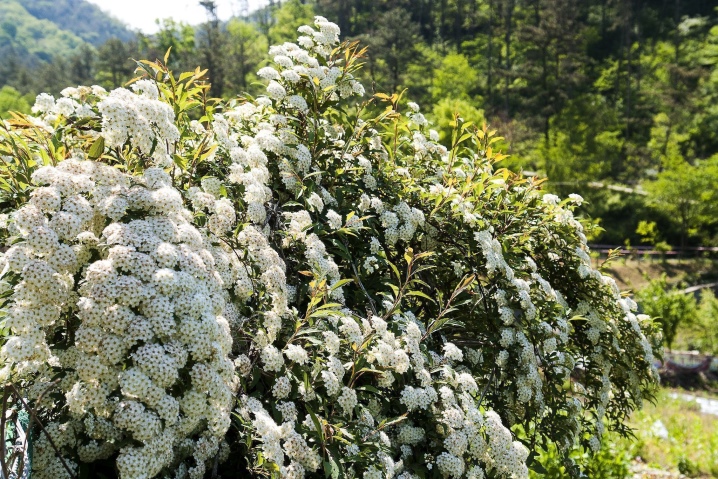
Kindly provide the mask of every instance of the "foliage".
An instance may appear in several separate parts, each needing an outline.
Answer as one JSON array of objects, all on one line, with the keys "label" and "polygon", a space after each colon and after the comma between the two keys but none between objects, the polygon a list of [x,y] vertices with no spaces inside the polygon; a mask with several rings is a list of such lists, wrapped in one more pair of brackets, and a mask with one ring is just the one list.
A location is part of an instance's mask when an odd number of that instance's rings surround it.
[{"label": "foliage", "polygon": [[273,61],[257,73],[269,83],[262,95],[225,101],[210,98],[202,69],[175,76],[163,61],[142,61],[132,88],[67,87],[60,98],[39,94],[31,116],[4,123],[0,135],[6,251],[2,256],[6,336],[1,351],[4,403],[30,411],[34,418],[33,478],[69,477],[77,470],[127,479],[166,476],[198,478],[219,472],[234,477],[527,477],[537,449],[555,446],[563,456],[576,445],[596,453],[609,430],[626,436],[625,419],[653,393],[657,378],[653,356],[660,346],[657,325],[619,292],[614,281],[592,268],[582,224],[572,213],[582,200],[577,194],[563,200],[542,190],[541,182],[494,166],[504,158],[495,131],[457,118],[448,146],[441,145],[417,104],[396,93],[365,96],[357,77],[365,51],[355,43],[339,43],[337,26],[317,16],[314,27],[302,26],[298,41],[269,48]]},{"label": "foliage", "polygon": [[696,318],[696,301],[693,295],[684,293],[681,288],[669,287],[665,274],[658,279],[652,281],[643,289],[636,294],[645,313],[657,319],[662,325],[663,336],[666,346],[670,349],[680,326],[692,324]]},{"label": "foliage", "polygon": [[471,98],[471,93],[475,88],[477,82],[478,76],[476,72],[470,65],[466,57],[460,54],[449,54],[443,58],[439,66],[435,71],[431,93],[435,101],[445,99],[461,100],[465,101]]},{"label": "foliage", "polygon": [[605,438],[600,451],[594,454],[590,451],[584,450],[578,447],[571,451],[568,459],[562,458],[557,452],[555,447],[549,447],[547,451],[542,451],[537,460],[543,469],[539,472],[531,472],[531,478],[562,479],[567,479],[575,476],[577,470],[581,469],[585,471],[585,477],[593,479],[624,479],[631,477],[629,473],[630,461],[634,458],[628,451],[626,439],[613,434],[608,434]]},{"label": "foliage", "polygon": [[656,180],[647,183],[645,187],[649,194],[649,201],[670,215],[676,223],[681,233],[681,246],[685,246],[687,235],[697,235],[703,229],[714,223],[718,204],[715,187],[718,182],[718,155],[708,160],[703,161],[694,166],[680,160],[670,165],[657,176]]},{"label": "foliage", "polygon": [[251,83],[255,80],[256,68],[264,59],[268,46],[266,37],[262,36],[254,24],[234,19],[227,24],[228,44],[227,56],[230,61],[226,69],[228,88],[232,91],[245,93],[250,91]]},{"label": "foliage", "polygon": [[70,0],[10,0],[20,3],[30,14],[39,19],[48,20],[95,46],[100,46],[113,37],[127,42],[132,39],[133,33],[121,22],[102,11],[98,6],[86,1]]},{"label": "foliage", "polygon": [[701,293],[697,317],[696,329],[700,330],[702,334],[699,336],[700,340],[700,350],[709,354],[718,355],[718,299],[710,289],[704,289]]},{"label": "foliage", "polygon": [[173,68],[185,68],[192,62],[195,49],[195,30],[191,25],[169,19],[158,20],[159,31],[155,36],[148,40],[148,48],[163,52],[171,50],[170,65]]},{"label": "foliage", "polygon": [[656,222],[652,221],[640,221],[636,229],[636,233],[641,236],[641,241],[649,244],[654,245],[658,243],[659,233],[657,227]]},{"label": "foliage", "polygon": [[403,8],[395,7],[379,17],[372,27],[361,37],[372,48],[368,60],[368,65],[371,78],[390,92],[399,91],[405,84],[410,65],[418,63],[425,69],[424,60],[421,54],[418,25],[413,21],[411,12]]},{"label": "foliage", "polygon": [[445,98],[434,104],[432,112],[432,118],[434,118],[434,125],[439,135],[439,140],[443,143],[450,141],[452,133],[456,126],[456,117],[461,118],[461,121],[471,123],[475,125],[481,125],[485,123],[483,111],[477,109],[468,101],[458,99],[454,100]]},{"label": "foliage", "polygon": [[[654,404],[649,404],[641,410],[635,412],[630,421],[635,433],[635,438],[631,440],[609,435],[600,453],[590,458],[583,456],[582,451],[576,450],[571,457],[578,463],[584,462],[588,464],[587,470],[592,470],[586,477],[598,477],[614,479],[638,476],[629,473],[630,463],[635,459],[651,467],[659,469],[661,474],[678,473],[685,474],[689,477],[716,477],[718,473],[715,458],[718,453],[718,418],[709,414],[701,413],[700,407],[694,400],[673,396],[686,394],[684,391],[663,389],[659,393]],[[538,460],[546,469],[546,473],[542,475],[531,472],[534,478],[545,477],[551,479],[567,478],[566,468],[553,449],[546,453],[542,453]]]},{"label": "foliage", "polygon": [[274,15],[274,24],[269,29],[267,34],[268,40],[271,44],[281,44],[285,42],[296,40],[296,32],[298,27],[310,23],[314,14],[311,3],[301,2],[298,0],[289,0],[278,9]]},{"label": "foliage", "polygon": [[9,86],[5,86],[0,89],[0,118],[9,118],[9,112],[12,111],[23,113],[30,113],[30,106],[26,98],[25,98],[15,89]]},{"label": "foliage", "polygon": [[711,289],[707,288],[701,290],[696,313],[694,319],[691,323],[683,324],[680,328],[678,334],[677,342],[680,341],[681,346],[691,350],[697,350],[706,354],[718,355],[718,300]]},{"label": "foliage", "polygon": [[[636,431],[636,441],[623,443],[624,449],[633,457],[639,457],[649,465],[665,470],[680,472],[691,477],[715,477],[718,473],[716,458],[718,454],[718,418],[712,415],[701,413],[699,404],[689,399],[670,397],[671,394],[685,394],[681,391],[672,391],[664,390],[659,394],[655,405],[648,405],[642,410],[636,412],[631,421]],[[665,429],[667,437],[664,436],[661,426]]]},{"label": "foliage", "polygon": [[13,0],[1,0],[0,5],[0,54],[3,59],[17,59],[23,63],[32,65],[51,60],[54,55],[67,55],[84,43],[82,39],[71,32],[62,29],[49,20],[38,19],[34,17],[24,8],[22,4]]}]

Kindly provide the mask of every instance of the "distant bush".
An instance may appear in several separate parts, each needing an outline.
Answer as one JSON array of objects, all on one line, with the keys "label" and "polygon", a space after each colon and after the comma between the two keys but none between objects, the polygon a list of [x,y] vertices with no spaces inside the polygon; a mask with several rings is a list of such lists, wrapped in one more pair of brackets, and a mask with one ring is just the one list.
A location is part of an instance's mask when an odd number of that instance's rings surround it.
[{"label": "distant bush", "polygon": [[30,106],[25,98],[15,89],[9,86],[3,86],[0,90],[0,118],[4,119],[9,117],[9,112],[12,111],[23,113],[30,113]]},{"label": "distant bush", "polygon": [[652,281],[643,289],[637,293],[637,298],[646,313],[661,323],[665,345],[670,349],[680,326],[692,324],[696,319],[696,302],[694,296],[690,294],[685,294],[682,290],[668,285],[665,274],[660,278]]},{"label": "distant bush", "polygon": [[718,354],[718,300],[712,290],[707,288],[700,291],[700,300],[697,304],[695,314],[690,322],[687,322],[680,325],[678,335],[681,347],[693,350],[697,350],[705,354]]},{"label": "distant bush", "polygon": [[596,453],[577,447],[573,449],[568,457],[562,457],[552,445],[547,451],[542,451],[536,459],[541,468],[537,467],[531,473],[531,477],[537,479],[568,479],[580,475],[583,470],[584,477],[595,479],[624,479],[630,477],[630,465],[633,458],[631,452],[626,446],[626,440],[610,433],[605,439],[600,451]]}]

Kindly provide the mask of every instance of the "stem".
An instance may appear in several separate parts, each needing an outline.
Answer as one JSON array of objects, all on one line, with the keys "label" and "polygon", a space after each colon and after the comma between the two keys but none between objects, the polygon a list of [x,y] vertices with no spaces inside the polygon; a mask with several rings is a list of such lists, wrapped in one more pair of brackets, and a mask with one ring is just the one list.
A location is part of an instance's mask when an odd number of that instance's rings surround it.
[{"label": "stem", "polygon": [[362,438],[362,441],[366,441],[366,440],[379,432],[388,426],[391,426],[400,422],[404,420],[408,417],[408,412],[403,414],[397,418],[391,421],[385,423],[380,426],[379,427]]},{"label": "stem", "polygon": [[219,456],[219,451],[218,451],[214,458],[211,476],[212,479],[216,479],[218,476]]},{"label": "stem", "polygon": [[[375,303],[373,299],[369,294],[365,288],[359,276],[359,274],[355,264],[352,257],[350,261],[355,278],[360,287],[368,300],[373,313],[375,316],[378,315]],[[349,247],[345,239],[342,237],[342,241],[347,250],[350,251]]]},{"label": "stem", "polygon": [[487,393],[495,374],[496,370],[496,366],[494,365],[493,369],[486,386],[482,392],[477,407],[481,407],[480,406],[486,394]]},{"label": "stem", "polygon": [[29,430],[33,420],[37,423],[41,430],[46,436],[56,455],[62,464],[64,468],[68,473],[70,477],[77,477],[70,468],[61,454],[54,441],[43,425],[36,416],[34,409],[30,407],[20,394],[12,383],[8,384],[12,389],[19,400],[31,416],[31,421],[28,430]]},{"label": "stem", "polygon": [[[56,386],[60,381],[60,379],[57,379],[48,385],[48,386],[38,397],[35,402],[35,404],[39,404],[48,392]],[[23,445],[22,450],[25,451],[27,447],[28,439],[30,432],[32,424],[32,419],[28,422],[27,432],[23,441]],[[17,477],[22,477],[22,473],[24,468],[24,463],[22,463],[17,473]]]},{"label": "stem", "polygon": [[2,436],[0,439],[0,466],[4,478],[9,478],[9,470],[5,459],[6,457],[6,443],[5,439],[6,435],[6,407],[9,394],[9,388],[6,386],[3,393],[2,402],[0,408],[0,433]]}]

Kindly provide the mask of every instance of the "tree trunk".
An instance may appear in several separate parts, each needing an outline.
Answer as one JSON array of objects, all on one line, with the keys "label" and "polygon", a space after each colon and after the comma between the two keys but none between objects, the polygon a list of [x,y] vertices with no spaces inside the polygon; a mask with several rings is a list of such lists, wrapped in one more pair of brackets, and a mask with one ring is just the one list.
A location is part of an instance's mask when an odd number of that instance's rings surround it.
[{"label": "tree trunk", "polygon": [[626,22],[624,26],[624,46],[626,53],[626,70],[625,93],[624,101],[625,129],[625,139],[629,140],[631,136],[631,88],[632,66],[632,44],[631,31],[633,23],[633,8],[632,1],[630,0],[626,3],[627,13]]},{"label": "tree trunk", "polygon": [[510,95],[509,91],[511,71],[512,66],[511,61],[512,22],[513,12],[515,4],[513,0],[508,0],[506,5],[505,32],[506,56],[505,71],[504,99],[505,103],[504,107],[507,120],[510,116]]},{"label": "tree trunk", "polygon": [[493,106],[493,84],[492,71],[493,49],[493,13],[494,9],[493,0],[489,0],[489,10],[488,33],[488,50],[487,54],[488,66],[487,78],[488,100],[488,105]]}]

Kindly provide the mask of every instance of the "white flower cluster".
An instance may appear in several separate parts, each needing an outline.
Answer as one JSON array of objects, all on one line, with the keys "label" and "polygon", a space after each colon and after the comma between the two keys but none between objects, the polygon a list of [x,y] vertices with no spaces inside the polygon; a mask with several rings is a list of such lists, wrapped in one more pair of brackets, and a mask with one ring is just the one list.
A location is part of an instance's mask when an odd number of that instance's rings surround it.
[{"label": "white flower cluster", "polygon": [[159,99],[159,91],[156,85],[150,80],[141,80],[134,83],[133,88],[137,94],[123,88],[115,89],[98,104],[98,108],[102,116],[102,134],[108,147],[121,147],[128,141],[145,155],[153,155],[156,164],[162,166],[168,166],[172,164],[171,151],[168,146],[179,140],[180,134],[174,122],[174,112],[171,106]]},{"label": "white flower cluster", "polygon": [[83,101],[92,95],[98,98],[104,98],[107,94],[106,90],[101,86],[95,85],[91,87],[82,86],[75,88],[70,87],[62,90],[60,98],[56,99],[51,95],[43,93],[37,96],[35,103],[31,111],[39,116],[30,118],[32,122],[43,129],[48,132],[53,132],[56,123],[60,117],[68,118],[72,116],[79,118],[89,118],[95,116],[96,114],[92,107]]},{"label": "white flower cluster", "polygon": [[[311,472],[317,471],[321,464],[321,458],[318,452],[309,446],[303,436],[295,431],[295,422],[290,420],[278,425],[272,418],[258,399],[244,396],[242,400],[243,406],[240,411],[242,415],[251,420],[257,434],[261,438],[264,457],[273,463],[281,466],[282,477],[303,478],[306,471]],[[289,458],[289,464],[285,466],[285,458]]]},{"label": "white flower cluster", "polygon": [[380,215],[381,224],[385,229],[385,238],[387,243],[392,246],[396,244],[399,239],[408,243],[413,238],[417,228],[422,227],[425,221],[424,214],[422,211],[416,208],[412,208],[405,202],[401,202],[390,210],[383,210]]},{"label": "white flower cluster", "polygon": [[510,266],[506,262],[503,256],[502,247],[498,240],[492,236],[491,232],[487,230],[483,230],[475,233],[474,237],[479,244],[486,261],[486,268],[490,274],[502,273],[509,280],[513,279],[514,273]]},{"label": "white flower cluster", "polygon": [[353,95],[363,96],[364,88],[361,83],[354,79],[352,75],[344,71],[338,66],[327,66],[320,64],[317,56],[327,60],[335,46],[339,43],[339,29],[336,24],[329,22],[324,18],[317,16],[314,23],[319,32],[308,26],[303,26],[298,29],[303,35],[298,38],[297,44],[287,42],[280,46],[271,47],[269,53],[278,69],[271,67],[264,67],[258,73],[259,77],[270,81],[267,87],[267,93],[270,98],[277,101],[286,101],[289,108],[304,112],[308,110],[307,102],[301,95],[287,95],[287,89],[303,80],[317,81],[319,89],[326,91],[331,91],[331,98],[347,98]]},{"label": "white flower cluster", "polygon": [[[529,473],[525,463],[529,451],[518,441],[513,441],[511,432],[503,425],[499,415],[492,411],[481,412],[473,396],[479,389],[473,377],[467,373],[459,373],[446,366],[443,371],[444,385],[439,388],[439,394],[432,386],[423,389],[407,386],[402,393],[402,401],[411,412],[418,409],[433,410],[439,418],[437,428],[442,433],[444,450],[435,457],[436,466],[444,476],[456,478],[465,477],[469,471],[473,471],[468,476],[483,477],[482,466],[495,471],[502,477],[527,478]],[[404,425],[398,430],[397,441],[401,444],[415,446],[424,440],[424,429],[410,425]],[[458,360],[462,351],[454,345],[447,343],[444,349]]]},{"label": "white flower cluster", "polygon": [[[32,177],[41,186],[34,191],[32,200],[14,214],[12,226],[24,240],[9,250],[3,259],[5,268],[22,276],[12,298],[11,328],[13,335],[0,351],[5,363],[4,378],[11,372],[24,377],[42,370],[46,363],[72,371],[62,383],[72,420],[66,427],[87,433],[93,441],[79,453],[85,463],[112,455],[120,438],[131,438],[144,445],[121,449],[117,463],[123,478],[152,477],[175,460],[183,460],[172,451],[181,443],[188,456],[194,454],[197,469],[209,458],[198,452],[202,441],[213,441],[215,453],[230,424],[235,367],[228,357],[232,345],[228,324],[222,315],[228,296],[226,279],[232,276],[232,258],[191,224],[180,193],[171,187],[171,179],[163,170],[148,168],[142,177],[128,177],[115,168],[90,161],[65,160],[56,167],[42,167]],[[80,322],[68,347],[56,348],[50,342],[64,324],[58,320],[73,313]],[[175,396],[180,375],[190,375],[180,396]],[[128,213],[143,218],[122,221]],[[73,277],[79,273],[83,279],[76,284]],[[87,422],[99,425],[90,429]]]}]

